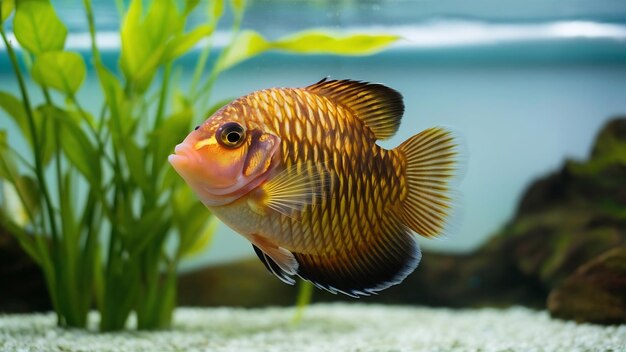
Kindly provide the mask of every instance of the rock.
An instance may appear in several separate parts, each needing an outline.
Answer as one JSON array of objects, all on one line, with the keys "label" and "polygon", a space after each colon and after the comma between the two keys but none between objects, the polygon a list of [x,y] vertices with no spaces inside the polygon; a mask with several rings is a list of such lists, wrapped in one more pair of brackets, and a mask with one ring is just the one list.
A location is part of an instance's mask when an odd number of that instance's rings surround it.
[{"label": "rock", "polygon": [[570,160],[558,171],[533,183],[524,194],[520,202],[516,217],[540,213],[547,209],[562,206],[570,210],[572,206],[584,208],[591,203],[599,203],[604,210],[618,210],[626,204],[626,188],[623,183],[626,177],[626,117],[618,117],[607,123],[598,134],[594,143],[589,160],[580,162]]},{"label": "rock", "polygon": [[548,308],[553,317],[575,320],[579,322],[585,322],[607,324],[621,324],[626,323],[626,247],[619,247],[611,250],[583,265],[579,268],[551,292],[548,298]]}]

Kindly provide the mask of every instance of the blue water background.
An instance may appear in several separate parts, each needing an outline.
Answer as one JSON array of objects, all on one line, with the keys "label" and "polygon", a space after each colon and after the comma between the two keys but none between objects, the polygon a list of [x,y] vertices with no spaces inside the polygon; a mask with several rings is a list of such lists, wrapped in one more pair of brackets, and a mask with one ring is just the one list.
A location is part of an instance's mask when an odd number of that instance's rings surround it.
[{"label": "blue water background", "polygon": [[[419,240],[425,248],[454,251],[468,251],[481,244],[510,218],[522,193],[532,180],[556,169],[568,158],[582,159],[587,156],[596,132],[610,117],[626,113],[626,3],[619,1],[548,1],[511,2],[479,1],[350,1],[333,2],[253,1],[243,24],[272,38],[305,28],[322,27],[338,30],[392,31],[406,38],[389,50],[373,56],[353,58],[322,56],[298,56],[275,53],[264,54],[223,74],[217,83],[213,99],[233,98],[261,88],[281,86],[304,86],[326,76],[380,82],[399,90],[405,96],[406,110],[399,133],[393,139],[379,143],[390,149],[417,132],[432,126],[450,126],[464,137],[468,150],[467,170],[460,187],[463,195],[463,219],[456,234],[440,240]],[[213,246],[186,266],[233,260],[252,253],[248,242],[221,225]],[[114,32],[119,22],[113,2],[101,1],[94,3],[107,66],[116,67],[118,54]],[[68,45],[88,56],[84,38],[86,29],[80,2],[53,1],[71,30]],[[102,99],[94,76],[91,72],[78,96],[92,112],[96,113]],[[18,92],[5,52],[0,47],[0,89]],[[197,50],[181,60],[180,85],[187,86],[196,55]],[[228,38],[228,19],[219,29],[218,38]],[[14,128],[0,112],[0,127]],[[549,31],[552,26],[565,28],[565,33]]]}]

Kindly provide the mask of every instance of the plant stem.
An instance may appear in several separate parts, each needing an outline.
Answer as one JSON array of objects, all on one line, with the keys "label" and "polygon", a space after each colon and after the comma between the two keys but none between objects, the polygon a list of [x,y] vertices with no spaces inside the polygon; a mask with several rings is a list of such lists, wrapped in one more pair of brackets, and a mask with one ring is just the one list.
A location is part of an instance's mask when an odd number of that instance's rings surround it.
[{"label": "plant stem", "polygon": [[[192,101],[202,101],[201,109],[206,111],[206,106],[209,102],[212,89],[215,81],[220,73],[216,65],[214,65],[209,77],[205,83],[202,86],[200,90],[197,94],[197,96],[191,96]],[[238,35],[240,31],[244,10],[240,14],[235,17],[231,31],[231,39],[228,45],[223,48],[215,62],[218,63],[223,56],[233,47],[235,43],[235,39]]]},{"label": "plant stem", "polygon": [[[5,34],[4,29],[0,26],[0,35],[2,38],[18,81],[18,83],[27,117],[28,126],[32,137],[35,163],[35,173],[38,185],[43,196],[45,207],[47,211],[50,230],[52,241],[51,258],[54,265],[50,269],[56,267],[60,267],[60,259],[57,254],[55,248],[57,246],[59,239],[54,211],[52,205],[50,195],[45,178],[43,164],[41,157],[41,147],[38,135],[32,108],[23,77],[14,51]],[[58,292],[59,284],[58,278],[53,274],[56,270],[46,270],[48,287],[57,315],[57,322],[61,325],[65,324],[65,319],[63,315],[64,309],[60,304]],[[40,247],[43,252],[46,247]],[[43,227],[45,232],[45,222]]]},{"label": "plant stem", "polygon": [[309,282],[304,280],[300,280],[299,284],[299,288],[297,298],[296,307],[296,311],[294,316],[292,322],[295,325],[299,324],[304,314],[304,311],[307,305],[311,302],[313,291],[313,285]]},{"label": "plant stem", "polygon": [[51,203],[50,196],[43,171],[43,163],[41,159],[41,146],[40,146],[32,109],[21,71],[14,51],[6,36],[4,29],[0,28],[0,34],[6,47],[12,65],[17,77],[19,86],[27,116],[28,123],[33,142],[36,176],[41,190],[43,194],[45,203],[48,213],[53,241],[58,241],[58,236],[54,211]]},{"label": "plant stem", "polygon": [[100,155],[104,157],[107,162],[112,166],[114,162],[111,158],[106,152],[104,142],[100,139],[99,132],[95,128],[90,122],[88,117],[85,111],[80,104],[76,98],[73,94],[68,96],[71,102],[77,107],[80,114],[83,120],[84,120],[98,145],[98,151]]},{"label": "plant stem", "polygon": [[172,66],[172,62],[170,61],[164,66],[163,77],[163,81],[161,89],[157,112],[154,124],[155,131],[160,125],[162,121],[165,107],[166,103],[169,86],[170,76]]},{"label": "plant stem", "polygon": [[197,62],[195,67],[189,92],[188,91],[188,96],[191,97],[195,96],[196,92],[197,86],[202,76],[202,72],[206,65],[211,49],[211,45],[210,41],[208,41],[202,51]]},{"label": "plant stem", "polygon": [[91,4],[91,0],[84,0],[83,2],[84,4],[88,22],[89,31],[91,42],[91,48],[94,61],[94,64],[101,64],[101,59],[99,49],[97,48],[95,32],[96,34],[95,25],[95,21],[93,16],[93,12]]}]

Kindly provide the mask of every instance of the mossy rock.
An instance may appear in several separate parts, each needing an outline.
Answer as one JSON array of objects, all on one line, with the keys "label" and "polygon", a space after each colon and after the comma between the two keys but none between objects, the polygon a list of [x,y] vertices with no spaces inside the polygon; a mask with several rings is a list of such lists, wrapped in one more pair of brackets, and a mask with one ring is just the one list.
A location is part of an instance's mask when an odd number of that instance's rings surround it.
[{"label": "mossy rock", "polygon": [[586,322],[608,324],[619,324],[626,323],[626,247],[620,247],[611,250],[584,264],[551,292],[548,298],[548,308],[554,317],[575,320],[581,322]]}]

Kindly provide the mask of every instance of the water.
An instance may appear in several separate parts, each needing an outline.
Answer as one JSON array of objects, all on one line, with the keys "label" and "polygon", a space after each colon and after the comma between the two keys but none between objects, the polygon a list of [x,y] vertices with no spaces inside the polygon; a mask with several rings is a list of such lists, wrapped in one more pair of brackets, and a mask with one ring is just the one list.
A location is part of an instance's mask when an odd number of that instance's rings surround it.
[{"label": "water", "polygon": [[[261,88],[280,86],[305,86],[326,76],[381,82],[401,92],[405,96],[406,110],[399,135],[380,144],[388,148],[394,147],[413,134],[434,125],[450,126],[464,136],[469,154],[466,174],[461,186],[464,197],[464,219],[456,234],[446,239],[421,242],[424,248],[452,251],[468,251],[480,245],[510,218],[521,194],[531,181],[559,167],[566,158],[585,159],[598,128],[611,117],[626,111],[626,6],[617,1],[555,1],[551,2],[537,1],[509,4],[504,8],[493,2],[478,2],[476,7],[461,1],[429,1],[305,2],[285,2],[270,8],[268,2],[258,1],[252,4],[243,23],[271,38],[314,26],[324,26],[336,30],[398,33],[404,38],[392,48],[378,55],[359,58],[344,58],[324,56],[293,56],[274,53],[265,54],[227,72],[218,80],[214,94],[215,100],[236,97]],[[186,263],[187,267],[236,259],[253,253],[248,242],[225,227],[220,227],[215,243],[205,254]],[[119,42],[114,32],[118,22],[115,8],[111,3],[103,1],[95,4],[99,29],[98,40],[104,51],[106,63],[113,68],[116,64]],[[73,2],[55,2],[71,30],[67,46],[86,54],[88,43],[82,12]],[[90,102],[84,106],[99,106],[98,85],[92,71],[78,97]],[[17,90],[4,51],[0,51],[0,89]],[[215,37],[218,47],[228,39],[228,18]],[[191,73],[186,69],[182,72],[181,85],[187,85]],[[195,51],[181,62],[193,62]],[[7,126],[3,116],[0,126]]]}]

